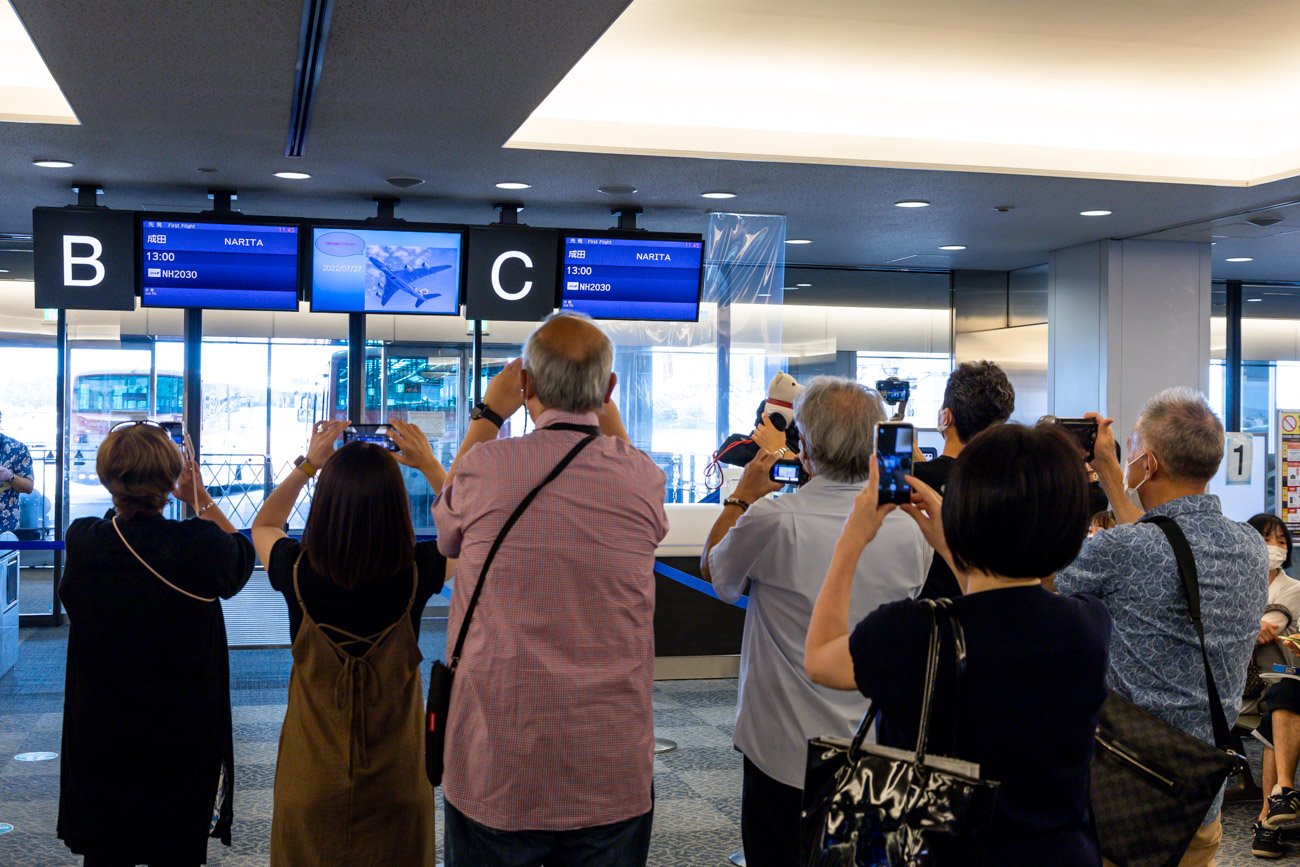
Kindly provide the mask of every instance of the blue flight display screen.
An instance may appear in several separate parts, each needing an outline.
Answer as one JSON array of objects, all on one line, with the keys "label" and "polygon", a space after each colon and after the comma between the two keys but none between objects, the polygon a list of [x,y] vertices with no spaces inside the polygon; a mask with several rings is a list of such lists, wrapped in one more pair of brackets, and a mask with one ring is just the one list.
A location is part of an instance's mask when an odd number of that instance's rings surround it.
[{"label": "blue flight display screen", "polygon": [[382,229],[313,227],[311,307],[313,311],[448,315],[459,314],[462,233]]},{"label": "blue flight display screen", "polygon": [[290,311],[298,309],[298,230],[297,226],[187,222],[183,220],[143,220],[142,227],[141,290],[142,306]]},{"label": "blue flight display screen", "polygon": [[703,246],[699,240],[640,239],[579,235],[564,237],[561,282],[561,309],[585,313],[593,318],[672,321],[697,321],[699,315],[700,287]]}]

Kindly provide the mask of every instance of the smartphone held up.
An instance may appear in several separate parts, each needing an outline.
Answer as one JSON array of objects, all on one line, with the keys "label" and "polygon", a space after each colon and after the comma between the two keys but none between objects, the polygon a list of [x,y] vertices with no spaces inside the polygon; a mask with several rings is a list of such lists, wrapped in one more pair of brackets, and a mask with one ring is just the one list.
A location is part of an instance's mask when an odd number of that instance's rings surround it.
[{"label": "smartphone held up", "polygon": [[912,490],[905,477],[912,473],[914,430],[913,424],[894,422],[881,422],[876,427],[876,448],[880,473],[878,495],[878,503],[905,504],[911,502]]},{"label": "smartphone held up", "polygon": [[342,440],[344,444],[355,441],[378,445],[390,451],[399,451],[400,447],[388,437],[388,425],[378,424],[354,424],[346,428],[343,433]]}]

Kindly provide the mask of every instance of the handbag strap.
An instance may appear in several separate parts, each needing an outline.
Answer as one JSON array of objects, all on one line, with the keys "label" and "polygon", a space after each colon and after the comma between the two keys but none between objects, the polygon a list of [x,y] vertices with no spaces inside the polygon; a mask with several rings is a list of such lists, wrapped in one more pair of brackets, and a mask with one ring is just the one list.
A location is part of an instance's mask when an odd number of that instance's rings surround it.
[{"label": "handbag strap", "polygon": [[1180,526],[1171,518],[1164,516],[1151,516],[1141,519],[1141,523],[1149,523],[1159,528],[1165,535],[1174,551],[1179,574],[1188,606],[1188,612],[1198,636],[1206,679],[1210,705],[1210,711],[1216,746],[1224,750],[1230,750],[1232,745],[1231,730],[1227,723],[1220,697],[1208,657],[1202,618],[1198,574],[1192,550]]},{"label": "handbag strap", "polygon": [[[466,609],[455,646],[449,661],[449,668],[454,674],[463,650],[472,617],[479,600],[489,570],[506,536],[542,489],[555,479],[577,456],[587,446],[597,438],[598,433],[589,433],[568,452],[548,475],[526,495],[503,525],[486,556],[475,588]],[[557,424],[547,428],[590,430],[589,426]]]},{"label": "handbag strap", "polygon": [[[951,600],[921,600],[926,605],[931,625],[926,664],[926,677],[916,750],[916,762],[924,762],[929,738],[930,716],[938,673],[940,649],[940,628],[937,614],[942,611],[953,637],[955,656],[955,670],[954,693],[959,689],[966,663],[966,641],[963,627],[951,610]],[[849,755],[855,757],[860,754],[861,747],[878,716],[877,704],[872,699],[851,744]]]}]

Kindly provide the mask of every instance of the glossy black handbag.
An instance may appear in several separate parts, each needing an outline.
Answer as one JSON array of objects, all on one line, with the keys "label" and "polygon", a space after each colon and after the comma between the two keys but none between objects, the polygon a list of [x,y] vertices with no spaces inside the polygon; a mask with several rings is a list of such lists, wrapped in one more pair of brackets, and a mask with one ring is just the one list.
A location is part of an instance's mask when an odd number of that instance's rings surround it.
[{"label": "glossy black handbag", "polygon": [[1190,546],[1178,525],[1166,516],[1144,519],[1162,529],[1174,550],[1189,614],[1198,636],[1206,679],[1215,744],[1209,744],[1161,720],[1113,691],[1102,706],[1091,767],[1091,799],[1102,855],[1121,867],[1158,867],[1177,864],[1227,779],[1239,770],[1244,760],[1236,751],[1205,648],[1197,571]]},{"label": "glossy black handbag", "polygon": [[810,739],[805,781],[800,838],[801,865],[814,867],[924,867],[974,862],[979,855],[980,833],[991,819],[998,783],[981,779],[978,764],[927,754],[931,715],[940,657],[940,619],[946,620],[953,636],[957,676],[954,687],[958,689],[965,662],[965,638],[960,622],[950,613],[948,600],[925,600],[930,609],[931,627],[923,701],[915,751],[906,751],[865,742],[877,712],[873,702],[853,739],[827,737]]}]

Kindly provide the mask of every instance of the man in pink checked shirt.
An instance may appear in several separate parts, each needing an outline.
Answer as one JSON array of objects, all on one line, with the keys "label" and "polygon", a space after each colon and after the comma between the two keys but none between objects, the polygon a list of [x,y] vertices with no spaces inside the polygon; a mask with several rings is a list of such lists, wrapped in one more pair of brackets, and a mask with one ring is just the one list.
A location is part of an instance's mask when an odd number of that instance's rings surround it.
[{"label": "man in pink checked shirt", "polygon": [[[667,531],[664,473],[629,441],[616,407],[608,400],[614,388],[613,348],[607,336],[587,318],[561,313],[538,328],[526,343],[522,359],[510,363],[489,385],[433,510],[440,551],[457,562],[448,630],[453,645],[487,553],[511,512],[586,434],[600,433],[536,498],[502,542],[472,617],[451,696],[443,784],[446,805],[445,858],[449,867],[488,865],[645,865],[652,824],[654,551]],[[498,428],[523,404],[538,428],[522,438],[497,439]]]}]

